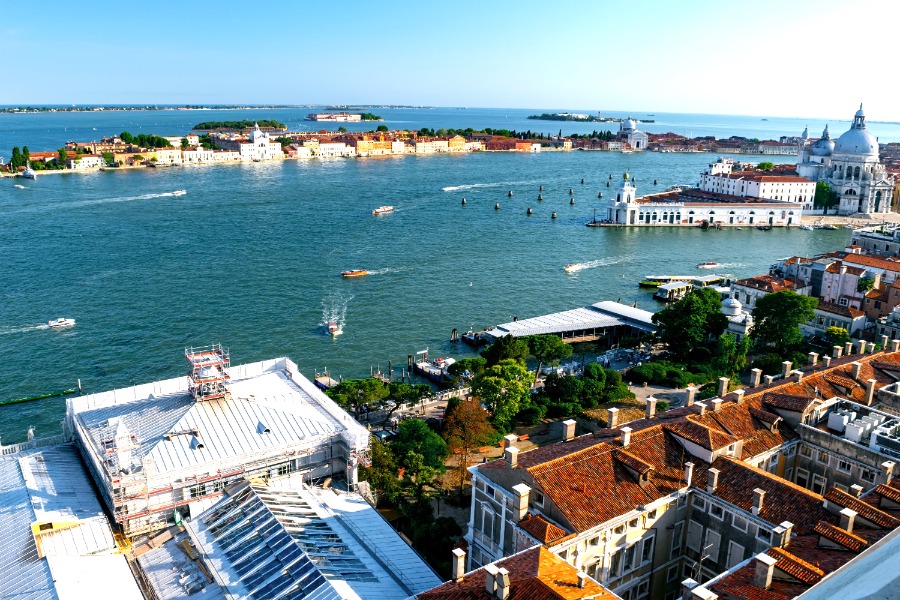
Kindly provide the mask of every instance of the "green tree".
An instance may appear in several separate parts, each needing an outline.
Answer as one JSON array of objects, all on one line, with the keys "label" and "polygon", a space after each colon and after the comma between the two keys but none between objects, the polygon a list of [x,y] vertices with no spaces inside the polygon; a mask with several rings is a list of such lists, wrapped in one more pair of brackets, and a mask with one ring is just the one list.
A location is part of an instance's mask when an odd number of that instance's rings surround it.
[{"label": "green tree", "polygon": [[419,419],[409,419],[402,422],[398,428],[397,439],[390,444],[399,464],[409,471],[410,475],[415,477],[426,468],[441,472],[445,471],[444,462],[448,455],[448,448],[446,442],[438,434],[431,430],[425,422]]},{"label": "green tree", "polygon": [[505,359],[490,367],[473,379],[472,386],[473,393],[488,409],[492,416],[493,425],[499,429],[507,430],[511,427],[514,417],[522,406],[529,400],[531,377],[523,363],[513,359]]},{"label": "green tree", "polygon": [[804,296],[790,290],[766,295],[760,298],[752,312],[754,326],[750,333],[756,350],[760,352],[772,352],[781,356],[786,356],[799,347],[803,340],[800,325],[813,319],[815,315],[814,309],[819,304],[816,298]]},{"label": "green tree", "polygon": [[758,163],[757,168],[759,170],[772,170],[774,167],[774,163],[765,161],[763,162]]},{"label": "green tree", "polygon": [[124,143],[128,144],[132,144],[134,139],[132,135],[128,131],[124,131],[120,133],[119,137]]},{"label": "green tree", "polygon": [[871,277],[863,277],[858,280],[857,285],[857,292],[867,292],[873,289],[875,283],[875,279]]},{"label": "green tree", "polygon": [[733,334],[725,333],[719,337],[713,363],[714,368],[718,374],[726,375],[731,377],[742,371],[747,366],[747,356],[750,349],[750,339],[745,336],[738,342]]},{"label": "green tree", "polygon": [[60,166],[65,166],[68,159],[68,152],[63,148],[59,148],[58,151],[57,161]]},{"label": "green tree", "polygon": [[28,147],[29,146],[23,146],[22,151],[22,156],[24,160],[24,164],[27,166],[30,160],[30,151]]},{"label": "green tree", "polygon": [[481,356],[485,358],[487,367],[491,367],[506,359],[510,359],[524,363],[529,353],[527,342],[509,335],[498,338],[491,346],[481,352]]},{"label": "green tree", "polygon": [[387,126],[385,125],[379,125],[376,129],[377,132],[387,132],[389,131]]},{"label": "green tree", "polygon": [[458,377],[467,371],[474,376],[482,372],[485,368],[487,364],[487,360],[482,357],[472,357],[458,360],[448,368],[448,372],[454,377]]},{"label": "green tree", "polygon": [[10,161],[10,165],[14,171],[18,169],[21,166],[25,165],[24,157],[19,148],[17,146],[12,149],[12,156]]},{"label": "green tree", "polygon": [[113,153],[109,152],[105,152],[102,154],[102,158],[105,164],[110,167],[115,166],[115,158]]},{"label": "green tree", "polygon": [[343,126],[339,126],[337,130],[338,132],[343,133],[347,132],[347,128]]},{"label": "green tree", "polygon": [[376,403],[388,397],[389,391],[388,385],[376,378],[366,378],[362,379],[348,379],[329,389],[326,394],[344,408],[352,409],[358,418],[362,405]]},{"label": "green tree", "polygon": [[845,328],[834,326],[827,328],[824,337],[829,346],[834,346],[838,345],[842,346],[851,341],[851,337]]},{"label": "green tree", "polygon": [[181,149],[186,149],[190,147],[190,143],[186,137],[181,138]]},{"label": "green tree", "polygon": [[588,364],[584,367],[583,376],[583,380],[595,380],[600,384],[601,388],[605,387],[606,381],[606,370],[599,363],[593,362]]},{"label": "green tree", "polygon": [[814,206],[816,208],[821,208],[827,210],[830,205],[831,195],[832,195],[830,186],[827,182],[819,181],[815,185]]},{"label": "green tree", "polygon": [[652,319],[658,326],[658,335],[676,358],[683,361],[698,355],[698,351],[706,347],[710,340],[719,337],[727,326],[727,319],[721,312],[721,297],[713,288],[700,288],[692,291],[683,298],[653,315]]},{"label": "green tree", "polygon": [[462,496],[471,452],[475,449],[488,444],[496,432],[487,419],[487,414],[478,401],[470,400],[464,400],[454,405],[452,409],[448,406],[444,419],[442,434],[450,450],[457,453],[459,458],[458,470],[460,498]]},{"label": "green tree", "polygon": [[390,503],[396,503],[400,494],[399,468],[394,455],[390,448],[373,438],[369,446],[370,466],[360,468],[360,480],[365,481],[377,492],[378,503],[384,500]]},{"label": "green tree", "polygon": [[564,342],[560,337],[550,334],[545,335],[539,335],[527,336],[525,340],[528,346],[529,353],[538,360],[538,364],[535,379],[536,382],[540,376],[540,372],[543,364],[553,365],[558,363],[561,360],[569,357],[572,353],[572,347]]}]

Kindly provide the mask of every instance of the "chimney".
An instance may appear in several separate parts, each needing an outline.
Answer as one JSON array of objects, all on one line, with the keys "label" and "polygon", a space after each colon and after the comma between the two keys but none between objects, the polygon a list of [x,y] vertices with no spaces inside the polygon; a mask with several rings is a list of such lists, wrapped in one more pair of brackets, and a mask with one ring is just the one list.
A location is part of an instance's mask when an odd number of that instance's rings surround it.
[{"label": "chimney", "polygon": [[881,469],[883,470],[885,477],[885,483],[889,482],[893,479],[894,475],[895,462],[891,461],[886,461],[881,464]]},{"label": "chimney", "polygon": [[751,512],[754,515],[758,517],[763,508],[764,499],[766,492],[758,487],[753,490],[753,500]]},{"label": "chimney", "polygon": [[735,398],[735,404],[739,404],[743,403],[745,392],[745,390],[741,389],[733,391],[732,393]]},{"label": "chimney", "polygon": [[863,490],[863,487],[857,484],[853,484],[855,485],[850,486],[849,491],[850,494],[857,498],[859,498],[860,497]]},{"label": "chimney", "polygon": [[875,379],[868,379],[867,382],[865,401],[864,401],[867,406],[871,406],[873,404],[875,391],[876,381]]},{"label": "chimney", "polygon": [[682,583],[682,591],[681,600],[693,600],[693,590],[700,585],[698,582],[690,578],[687,578]]},{"label": "chimney", "polygon": [[706,411],[707,405],[702,402],[698,402],[693,405],[699,409],[699,415],[704,415]]},{"label": "chimney", "polygon": [[499,573],[499,569],[493,564],[489,564],[484,567],[484,570],[486,575],[485,582],[485,591],[492,599],[495,595],[495,591],[497,586],[497,577]]},{"label": "chimney", "polygon": [[798,376],[797,377],[797,381],[798,383],[802,381],[804,374],[801,370],[795,370],[790,374]]},{"label": "chimney", "polygon": [[890,350],[891,352],[895,352],[900,351],[900,340],[892,340],[890,344]]},{"label": "chimney", "polygon": [[764,378],[764,382],[766,386],[769,386],[773,384],[775,376],[771,375],[765,375]]},{"label": "chimney", "polygon": [[832,360],[832,357],[828,356],[823,356],[823,363],[826,368],[830,367],[830,364]]},{"label": "chimney", "polygon": [[719,412],[721,411],[721,407],[723,400],[720,398],[716,398],[712,400],[711,399],[711,403],[713,408],[713,412]]},{"label": "chimney", "polygon": [[761,553],[755,556],[755,566],[754,585],[761,589],[767,589],[771,586],[775,565],[777,560],[765,553]]},{"label": "chimney", "polygon": [[510,591],[510,579],[508,570],[505,568],[499,568],[496,580],[496,592],[495,597],[499,600],[505,600],[509,597]]},{"label": "chimney", "polygon": [[630,443],[630,437],[632,430],[632,428],[626,426],[621,429],[621,442],[623,448],[628,447]]},{"label": "chimney", "polygon": [[853,349],[853,343],[851,342],[846,342],[844,346],[844,349],[845,355],[849,357],[852,353]]},{"label": "chimney", "polygon": [[788,546],[790,542],[790,539],[794,525],[794,524],[789,521],[784,521],[779,526],[784,532],[782,542],[779,546],[783,548]]},{"label": "chimney", "polygon": [[753,368],[755,369],[751,369],[750,386],[751,388],[758,387],[760,384],[762,376],[762,370],[757,368]]},{"label": "chimney", "polygon": [[562,441],[567,442],[573,440],[575,436],[576,425],[576,421],[573,419],[569,419],[562,422],[563,430]]},{"label": "chimney", "polygon": [[518,442],[518,437],[514,434],[507,434],[503,439],[503,448],[506,449],[511,447],[515,447],[517,440]]},{"label": "chimney", "polygon": [[619,408],[608,408],[608,419],[607,428],[613,428],[617,427],[618,423],[618,418]]},{"label": "chimney", "polygon": [[843,349],[840,345],[836,345],[834,346],[833,347],[833,352],[832,357],[835,359],[840,359],[843,353]]},{"label": "chimney", "polygon": [[875,346],[874,342],[868,342],[866,346],[866,353],[870,354],[874,352],[875,350]]},{"label": "chimney", "polygon": [[855,517],[857,516],[857,512],[852,510],[848,508],[844,508],[839,512],[840,518],[840,522],[839,527],[843,529],[849,533],[853,533],[853,528]]},{"label": "chimney", "polygon": [[808,365],[811,366],[816,366],[818,363],[819,354],[815,352],[810,352],[808,355],[809,359],[808,360]]},{"label": "chimney", "polygon": [[694,468],[694,463],[688,461],[685,465],[685,480],[688,487],[691,485]]},{"label": "chimney", "polygon": [[721,397],[727,394],[730,382],[730,379],[727,377],[721,377],[718,379],[717,392],[716,396]]},{"label": "chimney", "polygon": [[851,365],[851,379],[858,380],[860,373],[861,368],[863,364],[857,361],[854,361]]},{"label": "chimney", "polygon": [[867,342],[864,340],[858,340],[857,344],[858,348],[858,354],[864,354],[866,351]]},{"label": "chimney", "polygon": [[886,351],[888,350],[889,340],[889,336],[885,335],[882,335],[880,339],[881,339],[881,347],[882,351]]},{"label": "chimney", "polygon": [[452,557],[452,568],[451,579],[458,583],[463,580],[465,573],[465,566],[466,552],[458,547],[452,550],[453,559]]},{"label": "chimney", "polygon": [[654,417],[656,410],[657,399],[651,396],[646,399],[646,412],[645,416],[649,419]]},{"label": "chimney", "polygon": [[519,451],[518,447],[512,446],[504,449],[504,455],[509,467],[513,468],[517,467],[517,458]]},{"label": "chimney", "polygon": [[787,378],[792,370],[792,361],[783,361],[782,364],[782,372],[781,374],[783,378]]},{"label": "chimney", "polygon": [[578,589],[583,589],[587,586],[588,575],[580,570],[577,575],[578,579]]},{"label": "chimney", "polygon": [[698,388],[693,386],[689,386],[691,387],[686,388],[686,399],[685,406],[692,406],[694,403],[696,393]]},{"label": "chimney", "polygon": [[712,494],[716,491],[718,483],[719,470],[711,467],[708,471],[708,475],[707,492]]},{"label": "chimney", "polygon": [[517,522],[522,520],[527,515],[531,488],[527,484],[521,483],[511,487],[515,498],[514,503],[514,507],[515,511],[514,516]]}]

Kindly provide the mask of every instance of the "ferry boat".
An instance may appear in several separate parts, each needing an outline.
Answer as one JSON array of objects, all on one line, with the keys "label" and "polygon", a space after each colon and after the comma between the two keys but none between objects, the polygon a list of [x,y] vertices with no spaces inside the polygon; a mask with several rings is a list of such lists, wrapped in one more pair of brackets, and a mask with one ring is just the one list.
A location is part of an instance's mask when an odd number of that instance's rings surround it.
[{"label": "ferry boat", "polygon": [[702,262],[697,265],[697,268],[702,269],[710,269],[717,268],[721,267],[721,264],[716,262]]},{"label": "ferry boat", "polygon": [[341,274],[344,277],[359,277],[367,275],[369,271],[360,269],[342,271]]},{"label": "ferry boat", "polygon": [[392,206],[385,205],[377,208],[372,211],[372,215],[378,215],[390,213],[394,211],[394,207]]},{"label": "ferry boat", "polygon": [[450,366],[457,361],[452,358],[438,358],[428,361],[428,350],[417,352],[417,356],[422,355],[413,363],[413,370],[420,375],[434,382],[439,383],[450,377],[448,370]]},{"label": "ferry boat", "polygon": [[75,319],[70,318],[66,318],[60,317],[60,318],[53,320],[48,321],[48,326],[51,328],[60,328],[74,326],[75,324]]},{"label": "ferry boat", "polygon": [[659,286],[653,297],[658,300],[665,302],[673,302],[679,300],[689,293],[694,287],[694,283],[687,281],[673,281]]},{"label": "ferry boat", "polygon": [[21,176],[26,179],[30,179],[35,180],[37,175],[35,170],[31,169],[30,167],[26,167]]},{"label": "ferry boat", "polygon": [[330,335],[335,336],[343,334],[342,327],[335,321],[330,321],[327,325],[327,330]]}]

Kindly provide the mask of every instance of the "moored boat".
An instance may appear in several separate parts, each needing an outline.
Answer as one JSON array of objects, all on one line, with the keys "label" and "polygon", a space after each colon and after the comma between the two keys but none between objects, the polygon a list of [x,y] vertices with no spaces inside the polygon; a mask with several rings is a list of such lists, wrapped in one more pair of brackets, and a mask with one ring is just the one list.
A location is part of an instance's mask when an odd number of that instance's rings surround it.
[{"label": "moored boat", "polygon": [[807,224],[802,224],[800,227],[801,230],[808,230],[810,231],[814,229],[815,228],[811,225]]},{"label": "moored boat", "polygon": [[827,224],[823,225],[822,229],[827,230],[835,230],[839,229],[834,225],[830,224]]},{"label": "moored boat", "polygon": [[421,355],[421,358],[417,358],[413,365],[413,370],[420,375],[434,382],[439,383],[450,377],[448,370],[450,366],[457,361],[452,358],[446,358],[440,357],[429,361],[428,358],[427,350],[417,352],[417,356]]},{"label": "moored boat", "polygon": [[187,194],[186,190],[177,190],[171,193],[174,196],[182,196]]},{"label": "moored boat", "polygon": [[48,321],[48,326],[51,328],[60,328],[74,326],[75,324],[75,319],[69,318],[60,317],[60,318],[53,320]]},{"label": "moored boat", "polygon": [[26,167],[21,176],[26,179],[32,179],[32,180],[36,179],[36,171],[30,168],[31,167]]},{"label": "moored boat", "polygon": [[372,211],[372,215],[378,215],[390,213],[394,211],[394,207],[392,206],[385,205],[377,208]]},{"label": "moored boat", "polygon": [[344,277],[357,277],[364,276],[368,274],[368,270],[357,269],[352,270],[342,271],[341,274]]}]

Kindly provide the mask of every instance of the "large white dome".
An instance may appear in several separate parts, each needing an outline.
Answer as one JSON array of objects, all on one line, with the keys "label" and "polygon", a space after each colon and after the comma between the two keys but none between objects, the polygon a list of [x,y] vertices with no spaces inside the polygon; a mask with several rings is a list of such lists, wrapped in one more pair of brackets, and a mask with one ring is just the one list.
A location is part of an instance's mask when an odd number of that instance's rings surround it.
[{"label": "large white dome", "polygon": [[850,129],[839,137],[835,145],[834,152],[837,153],[878,156],[879,148],[876,138],[869,133],[864,129]]}]

